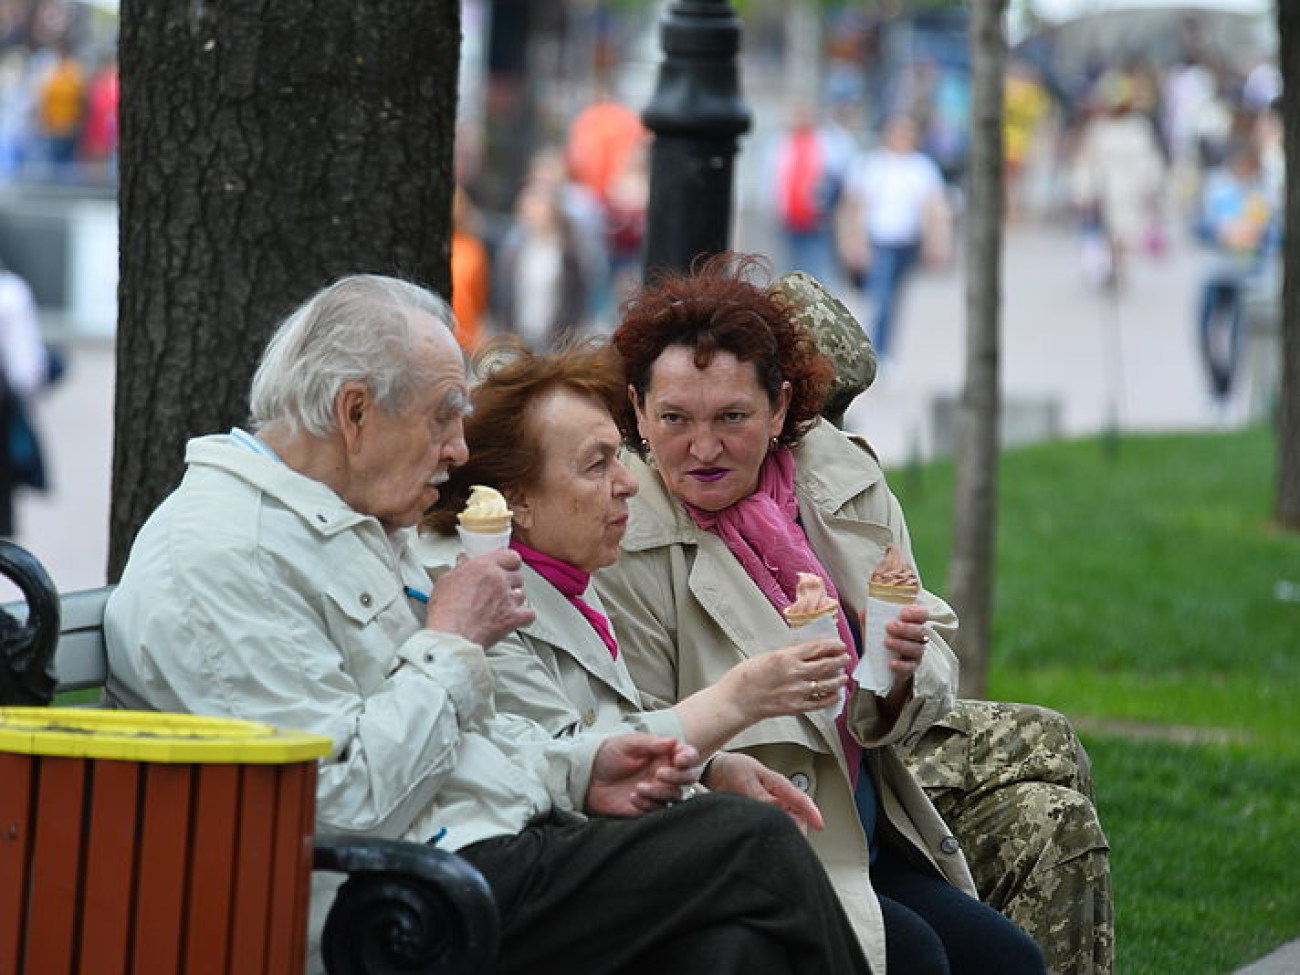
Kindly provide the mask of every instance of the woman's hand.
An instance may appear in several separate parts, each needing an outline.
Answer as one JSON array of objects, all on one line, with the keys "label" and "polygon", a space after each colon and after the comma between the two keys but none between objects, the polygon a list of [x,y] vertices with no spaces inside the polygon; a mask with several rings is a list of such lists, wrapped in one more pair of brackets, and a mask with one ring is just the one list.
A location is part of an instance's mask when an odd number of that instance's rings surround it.
[{"label": "woman's hand", "polygon": [[819,639],[782,648],[748,660],[732,668],[718,684],[728,701],[750,723],[769,717],[802,713],[825,707],[846,685],[849,679],[846,670],[850,662],[850,657],[839,640]]},{"label": "woman's hand", "polygon": [[750,756],[742,753],[720,753],[716,754],[708,764],[706,777],[702,780],[704,785],[714,791],[723,791],[751,798],[773,805],[787,813],[806,836],[809,827],[820,832],[824,827],[824,820],[817,806],[810,797],[798,789],[783,775],[774,771]]},{"label": "woman's hand", "polygon": [[914,675],[921,665],[929,638],[927,627],[929,616],[929,609],[922,605],[908,605],[900,610],[898,618],[887,623],[885,646],[894,655],[888,664],[894,679],[883,709],[888,716],[896,718],[911,692]]}]

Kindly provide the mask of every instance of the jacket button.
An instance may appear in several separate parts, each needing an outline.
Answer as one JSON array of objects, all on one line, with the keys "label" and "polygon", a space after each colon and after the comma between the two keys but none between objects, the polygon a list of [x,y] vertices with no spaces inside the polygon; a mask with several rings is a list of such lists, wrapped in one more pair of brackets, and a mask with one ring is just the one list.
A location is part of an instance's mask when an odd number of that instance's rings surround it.
[{"label": "jacket button", "polygon": [[372,603],[372,596],[368,593],[361,593],[359,599],[360,602],[363,607],[369,608]]},{"label": "jacket button", "polygon": [[960,849],[960,843],[954,836],[946,836],[940,841],[939,846],[940,851],[946,855],[955,855]]},{"label": "jacket button", "polygon": [[809,791],[811,784],[811,779],[806,773],[800,772],[796,772],[789,776],[791,784],[800,791],[806,793]]}]

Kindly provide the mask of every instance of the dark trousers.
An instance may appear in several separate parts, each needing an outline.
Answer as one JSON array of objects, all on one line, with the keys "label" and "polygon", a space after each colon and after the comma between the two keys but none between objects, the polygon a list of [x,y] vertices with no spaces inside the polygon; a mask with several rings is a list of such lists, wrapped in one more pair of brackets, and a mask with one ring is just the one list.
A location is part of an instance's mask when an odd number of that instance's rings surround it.
[{"label": "dark trousers", "polygon": [[868,969],[851,926],[810,846],[785,814],[768,805],[731,795],[709,794],[636,819],[553,819],[526,828],[516,836],[485,841],[458,851],[483,873],[497,900],[502,923],[502,943],[497,972],[644,975],[728,975],[866,973]]},{"label": "dark trousers", "polygon": [[886,845],[871,867],[872,883],[880,902],[885,926],[888,971],[922,975],[1045,975],[1045,959],[1039,946],[1013,923],[993,909],[942,880],[907,863],[901,854]]},{"label": "dark trousers", "polygon": [[1214,278],[1203,284],[1199,324],[1200,349],[1203,363],[1210,380],[1214,397],[1219,400],[1225,400],[1230,392],[1239,356],[1243,311],[1243,281],[1227,278]]},{"label": "dark trousers", "polygon": [[871,262],[867,277],[866,290],[874,306],[873,330],[870,337],[878,356],[882,358],[892,355],[893,324],[903,285],[920,258],[920,243],[888,244],[871,242]]}]

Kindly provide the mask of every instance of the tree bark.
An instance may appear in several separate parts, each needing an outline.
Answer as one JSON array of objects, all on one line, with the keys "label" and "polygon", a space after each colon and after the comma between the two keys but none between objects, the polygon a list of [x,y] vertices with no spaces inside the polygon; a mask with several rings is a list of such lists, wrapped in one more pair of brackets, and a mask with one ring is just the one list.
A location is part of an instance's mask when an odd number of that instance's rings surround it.
[{"label": "tree bark", "polygon": [[956,649],[962,665],[959,692],[964,697],[982,698],[986,691],[995,573],[1000,396],[999,363],[1000,278],[1004,187],[1002,159],[1003,76],[1006,54],[1002,20],[1005,0],[970,4],[970,26],[972,65],[971,143],[965,231],[967,340],[964,387],[957,418],[953,549],[949,569],[949,595],[961,622]]},{"label": "tree bark", "polygon": [[1282,109],[1286,166],[1285,241],[1283,255],[1283,289],[1281,323],[1281,343],[1282,361],[1276,437],[1276,459],[1277,463],[1275,517],[1279,525],[1291,531],[1300,531],[1300,7],[1292,0],[1278,0],[1279,49],[1278,58],[1284,86]]},{"label": "tree bark", "polygon": [[125,0],[121,10],[120,278],[112,506],[108,579],[117,580],[138,527],[180,478],[185,440],[197,434],[223,431],[246,420],[248,384],[265,341],[277,320],[308,295],[346,272],[375,272],[404,276],[448,295],[452,156],[460,27],[458,0]]}]

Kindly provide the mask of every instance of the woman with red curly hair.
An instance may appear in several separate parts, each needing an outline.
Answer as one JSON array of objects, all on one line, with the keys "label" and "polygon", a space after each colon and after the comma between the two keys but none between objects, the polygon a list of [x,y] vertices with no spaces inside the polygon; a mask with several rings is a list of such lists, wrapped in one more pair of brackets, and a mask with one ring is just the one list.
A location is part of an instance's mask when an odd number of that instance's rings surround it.
[{"label": "woman with red curly hair", "polygon": [[[752,258],[722,254],[690,275],[666,274],[630,298],[612,341],[623,359],[630,400],[619,425],[639,456],[628,459],[640,491],[629,500],[629,524],[618,562],[597,574],[597,588],[626,650],[627,662],[645,705],[667,708],[716,681],[739,661],[765,656],[792,639],[782,611],[794,601],[799,575],[816,574],[839,607],[835,627],[845,648],[860,650],[868,579],[891,545],[913,562],[904,516],[869,448],[818,418],[832,372],[783,296],[754,282],[764,265]],[[885,628],[889,671],[878,692],[857,687],[838,716],[834,707],[767,719],[734,738],[730,745],[782,773],[819,804],[826,829],[809,836],[858,930],[873,971],[981,973],[1040,972],[1045,968],[1040,948],[1011,922],[980,902],[960,847],[893,746],[925,730],[953,707],[956,661],[945,640],[955,631],[955,615],[941,600],[924,591]],[[808,681],[809,700],[830,701],[829,672]]]}]

